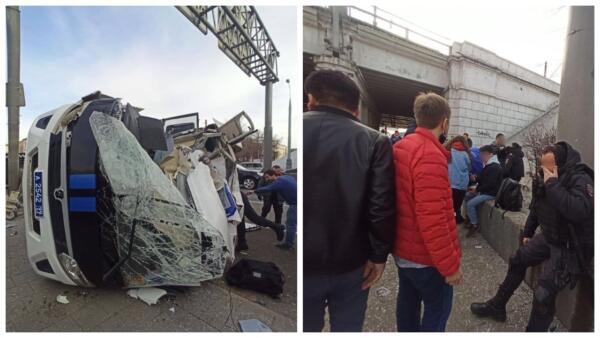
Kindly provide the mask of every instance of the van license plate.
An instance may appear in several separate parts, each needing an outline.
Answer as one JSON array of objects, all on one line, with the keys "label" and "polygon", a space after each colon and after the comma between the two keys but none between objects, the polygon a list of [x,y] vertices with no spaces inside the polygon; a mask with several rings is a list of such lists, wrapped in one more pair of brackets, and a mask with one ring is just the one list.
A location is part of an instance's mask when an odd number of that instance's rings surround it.
[{"label": "van license plate", "polygon": [[34,171],[33,180],[34,203],[35,217],[43,217],[44,213],[43,206],[43,184],[42,171]]}]

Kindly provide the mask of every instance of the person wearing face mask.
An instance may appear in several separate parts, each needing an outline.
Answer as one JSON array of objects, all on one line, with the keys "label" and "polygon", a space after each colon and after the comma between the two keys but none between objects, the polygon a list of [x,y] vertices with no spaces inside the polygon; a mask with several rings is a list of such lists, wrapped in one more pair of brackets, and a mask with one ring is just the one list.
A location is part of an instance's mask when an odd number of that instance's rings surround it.
[{"label": "person wearing face mask", "polygon": [[[547,331],[553,319],[555,311],[555,300],[558,293],[567,286],[574,288],[581,274],[591,274],[591,267],[593,259],[594,229],[593,170],[582,163],[579,153],[566,142],[559,142],[542,150],[541,168],[533,182],[533,196],[523,235],[522,245],[510,259],[507,274],[494,297],[483,303],[471,303],[471,310],[476,316],[489,317],[498,321],[506,321],[506,305],[514,292],[524,279],[528,267],[542,264],[542,271],[537,280],[532,307],[526,331]],[[536,233],[538,226],[542,232]]]},{"label": "person wearing face mask", "polygon": [[[415,98],[413,109],[417,125],[416,131],[394,145],[394,157],[396,177],[396,234],[393,252],[398,269],[399,285],[396,314],[397,329],[399,332],[444,331],[452,308],[453,286],[459,285],[463,279],[463,273],[461,267],[461,251],[456,227],[451,187],[448,172],[448,164],[452,155],[440,142],[440,137],[448,133],[450,114],[450,108],[447,101],[436,93],[422,93]],[[425,309],[421,315],[421,303]]]}]

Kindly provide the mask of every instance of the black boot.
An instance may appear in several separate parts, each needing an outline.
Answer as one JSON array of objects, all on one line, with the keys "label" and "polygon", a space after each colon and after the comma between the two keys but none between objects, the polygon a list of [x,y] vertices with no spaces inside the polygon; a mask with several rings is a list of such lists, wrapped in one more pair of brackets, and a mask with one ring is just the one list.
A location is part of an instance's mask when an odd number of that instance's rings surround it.
[{"label": "black boot", "polygon": [[496,296],[484,303],[472,303],[470,307],[472,313],[480,317],[488,317],[493,319],[497,321],[504,322],[506,321],[506,304],[502,305],[500,301],[496,298],[498,297]]},{"label": "black boot", "polygon": [[505,278],[494,297],[484,303],[472,303],[470,307],[472,313],[481,317],[489,317],[497,321],[504,322],[506,321],[506,305],[515,291],[524,279],[526,266],[524,266],[513,256],[510,261],[509,270]]}]

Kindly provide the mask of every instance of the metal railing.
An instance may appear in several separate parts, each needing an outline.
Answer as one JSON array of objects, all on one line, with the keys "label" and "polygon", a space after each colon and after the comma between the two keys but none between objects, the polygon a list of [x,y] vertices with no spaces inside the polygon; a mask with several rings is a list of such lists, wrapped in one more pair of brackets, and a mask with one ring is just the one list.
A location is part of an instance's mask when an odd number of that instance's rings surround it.
[{"label": "metal railing", "polygon": [[375,6],[365,6],[361,7],[353,6],[348,6],[348,16],[367,23],[410,41],[438,51],[449,56],[453,40],[426,29],[415,24],[394,14]]}]

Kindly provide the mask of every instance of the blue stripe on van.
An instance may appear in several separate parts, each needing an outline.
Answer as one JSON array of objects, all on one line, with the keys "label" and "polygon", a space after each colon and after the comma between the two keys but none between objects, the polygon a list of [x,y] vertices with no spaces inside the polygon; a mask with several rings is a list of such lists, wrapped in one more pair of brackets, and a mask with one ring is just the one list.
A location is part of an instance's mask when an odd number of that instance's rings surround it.
[{"label": "blue stripe on van", "polygon": [[96,212],[96,197],[69,197],[69,212]]},{"label": "blue stripe on van", "polygon": [[96,189],[96,174],[74,174],[69,176],[69,189]]}]

